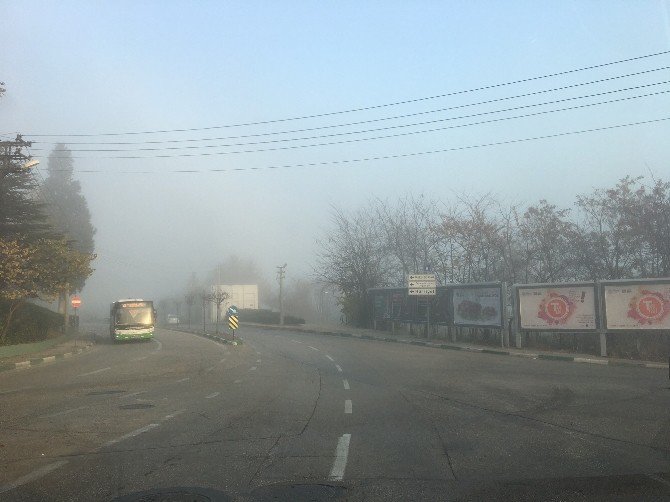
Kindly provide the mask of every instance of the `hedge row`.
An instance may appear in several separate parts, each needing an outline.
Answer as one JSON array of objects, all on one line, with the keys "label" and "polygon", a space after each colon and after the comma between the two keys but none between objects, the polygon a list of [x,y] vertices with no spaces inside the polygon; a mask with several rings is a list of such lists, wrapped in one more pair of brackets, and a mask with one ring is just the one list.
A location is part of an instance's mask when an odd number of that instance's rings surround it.
[{"label": "hedge row", "polygon": [[[29,303],[24,303],[14,314],[11,320],[8,333],[4,343],[7,345],[40,341],[62,334],[63,316],[48,309]],[[4,329],[9,309],[9,302],[0,300],[0,329]]]},{"label": "hedge row", "polygon": [[[243,309],[239,311],[239,318],[240,322],[245,322],[278,325],[279,323],[279,313],[266,309]],[[284,315],[284,324],[289,325],[296,325],[305,324],[305,319],[290,315]]]}]

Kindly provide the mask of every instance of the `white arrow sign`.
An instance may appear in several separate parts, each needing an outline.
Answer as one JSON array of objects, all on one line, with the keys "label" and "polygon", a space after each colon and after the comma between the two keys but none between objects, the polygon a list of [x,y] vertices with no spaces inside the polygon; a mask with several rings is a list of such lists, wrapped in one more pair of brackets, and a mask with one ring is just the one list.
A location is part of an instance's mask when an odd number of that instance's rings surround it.
[{"label": "white arrow sign", "polygon": [[433,286],[433,288],[409,288],[408,290],[408,294],[412,296],[433,296],[436,294],[436,290]]}]

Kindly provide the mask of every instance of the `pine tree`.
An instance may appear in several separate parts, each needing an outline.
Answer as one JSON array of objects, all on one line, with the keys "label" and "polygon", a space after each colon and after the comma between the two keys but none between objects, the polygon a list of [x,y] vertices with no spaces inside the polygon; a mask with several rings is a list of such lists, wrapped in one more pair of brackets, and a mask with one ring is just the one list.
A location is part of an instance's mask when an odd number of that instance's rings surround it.
[{"label": "pine tree", "polygon": [[[81,185],[73,176],[74,161],[70,151],[64,144],[57,144],[48,159],[48,174],[43,186],[43,192],[49,222],[57,233],[61,233],[74,249],[82,253],[92,254],[94,250],[94,238],[95,230],[91,222],[91,217],[85,197],[81,194]],[[80,290],[83,286],[86,278],[83,277],[73,283],[73,290]]]}]

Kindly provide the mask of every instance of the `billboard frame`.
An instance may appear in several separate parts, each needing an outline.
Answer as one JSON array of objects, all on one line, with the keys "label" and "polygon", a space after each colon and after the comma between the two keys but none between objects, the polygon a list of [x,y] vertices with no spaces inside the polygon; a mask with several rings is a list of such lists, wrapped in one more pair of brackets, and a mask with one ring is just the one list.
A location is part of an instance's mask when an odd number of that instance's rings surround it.
[{"label": "billboard frame", "polygon": [[[505,328],[506,320],[505,308],[506,302],[506,297],[505,286],[503,282],[483,282],[479,283],[450,283],[445,285],[448,291],[448,299],[449,313],[451,322],[449,325],[455,327],[494,329],[501,330]],[[499,306],[500,324],[486,324],[464,323],[456,323],[456,319],[454,309],[453,295],[455,290],[460,289],[489,289],[492,288],[498,288],[500,292],[499,299]]]},{"label": "billboard frame", "polygon": [[[601,293],[598,282],[592,281],[583,281],[581,282],[555,283],[544,283],[514,284],[512,296],[513,304],[513,314],[516,319],[516,327],[519,332],[533,332],[588,333],[598,333],[602,330],[603,322],[601,299]],[[549,328],[523,328],[521,322],[520,289],[538,289],[563,288],[566,287],[592,287],[594,294],[595,326],[592,328],[574,329],[570,328],[559,328],[555,327]]]},{"label": "billboard frame", "polygon": [[644,328],[640,329],[632,328],[610,328],[607,324],[607,312],[605,294],[605,286],[631,286],[648,284],[652,285],[661,284],[666,284],[670,285],[670,277],[664,278],[625,279],[615,280],[604,280],[598,282],[600,299],[600,305],[603,321],[602,323],[603,331],[614,334],[621,333],[647,333],[651,334],[666,333],[670,330],[667,328]]}]

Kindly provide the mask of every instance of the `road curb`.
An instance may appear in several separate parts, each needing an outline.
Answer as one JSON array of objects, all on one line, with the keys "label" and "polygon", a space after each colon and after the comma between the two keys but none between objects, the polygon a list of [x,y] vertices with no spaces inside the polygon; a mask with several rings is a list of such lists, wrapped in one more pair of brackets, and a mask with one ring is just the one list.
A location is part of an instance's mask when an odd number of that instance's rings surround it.
[{"label": "road curb", "polygon": [[57,360],[68,358],[85,351],[93,347],[93,344],[87,344],[87,345],[65,353],[61,353],[49,356],[38,358],[30,358],[24,361],[12,363],[0,363],[0,372],[18,369],[25,369],[44,364],[54,362]]},{"label": "road curb", "polygon": [[242,338],[238,337],[234,340],[229,340],[220,336],[212,334],[195,332],[181,329],[169,328],[163,328],[169,330],[193,335],[209,339],[218,343],[235,346],[243,345],[244,343]]},{"label": "road curb", "polygon": [[390,342],[448,350],[452,350],[495,355],[564,362],[605,366],[623,366],[656,369],[668,369],[670,365],[663,363],[656,363],[641,361],[611,360],[613,359],[584,357],[556,354],[528,353],[478,347],[456,345],[417,340],[411,340],[364,334],[342,332],[322,331],[306,328],[302,329],[298,326],[279,326],[244,323],[257,328],[276,330],[292,330],[297,332],[331,336],[349,337],[364,340],[384,342]]}]

